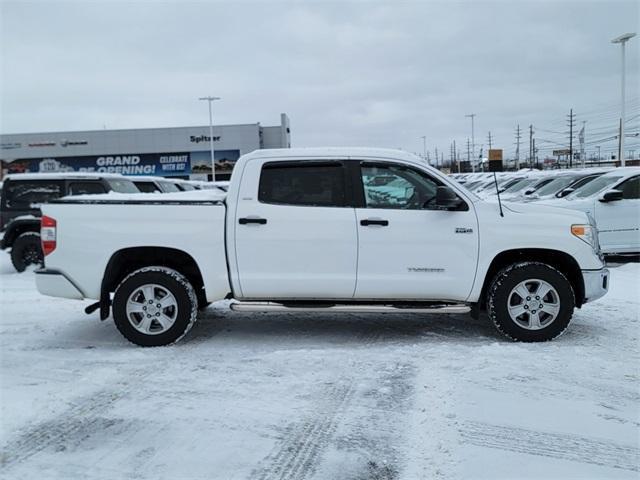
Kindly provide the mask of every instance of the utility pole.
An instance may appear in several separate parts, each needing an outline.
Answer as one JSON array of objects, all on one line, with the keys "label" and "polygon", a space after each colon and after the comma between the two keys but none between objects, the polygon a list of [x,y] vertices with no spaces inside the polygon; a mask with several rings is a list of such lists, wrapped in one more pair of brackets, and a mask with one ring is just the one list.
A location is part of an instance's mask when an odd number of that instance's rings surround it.
[{"label": "utility pole", "polygon": [[475,146],[474,125],[474,119],[476,115],[475,113],[471,113],[473,114],[468,114],[464,116],[467,117],[471,118],[471,131],[472,135],[471,138],[471,142],[472,156],[473,160],[471,164],[472,172],[475,172],[475,168],[474,164],[475,160]]},{"label": "utility pole", "polygon": [[427,161],[427,157],[426,142],[426,136],[422,136],[423,144],[423,158],[426,162]]},{"label": "utility pole", "polygon": [[612,40],[612,43],[621,45],[621,65],[622,69],[621,80],[621,113],[618,152],[620,162],[620,166],[625,167],[624,142],[624,133],[625,111],[625,45],[627,41],[634,37],[637,33],[627,33]]},{"label": "utility pole", "polygon": [[568,124],[570,129],[569,132],[569,168],[573,167],[572,166],[573,156],[573,129],[575,121],[575,116],[573,113],[573,109],[571,109],[569,114],[568,117]]},{"label": "utility pole", "polygon": [[[453,144],[453,159],[455,163],[456,161],[456,143],[454,139]],[[458,173],[460,173],[460,168],[458,163]]]},{"label": "utility pole", "polygon": [[515,157],[516,165],[516,171],[520,169],[520,144],[521,136],[519,124],[517,125],[516,136],[516,153]]},{"label": "utility pole", "polygon": [[435,147],[435,154],[436,168],[438,165],[438,159],[439,161],[438,151],[437,147]]},{"label": "utility pole", "polygon": [[212,175],[212,181],[216,182],[215,181],[215,164],[214,145],[213,130],[212,109],[212,105],[213,101],[222,99],[220,97],[210,96],[205,97],[200,97],[199,100],[204,100],[208,101],[209,111],[209,137],[211,161]]},{"label": "utility pole", "polygon": [[529,161],[528,161],[530,170],[533,167],[533,126],[534,125],[530,124],[529,131]]},{"label": "utility pole", "polygon": [[580,152],[580,156],[581,164],[582,168],[585,168],[585,133],[586,121],[581,122],[583,123],[582,128],[579,133]]},{"label": "utility pole", "polygon": [[488,133],[488,140],[489,150],[493,149],[492,148],[492,136],[490,130]]},{"label": "utility pole", "polygon": [[599,145],[596,146],[598,153],[597,157],[598,161],[598,165],[600,166],[601,156],[601,146]]}]

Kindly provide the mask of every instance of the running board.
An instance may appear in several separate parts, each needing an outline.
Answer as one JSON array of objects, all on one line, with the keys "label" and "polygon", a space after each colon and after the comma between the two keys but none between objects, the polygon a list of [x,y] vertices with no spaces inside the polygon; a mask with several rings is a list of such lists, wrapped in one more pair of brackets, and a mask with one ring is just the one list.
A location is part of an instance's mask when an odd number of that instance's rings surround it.
[{"label": "running board", "polygon": [[409,304],[395,305],[391,304],[329,304],[325,306],[321,305],[303,304],[299,305],[291,304],[285,304],[273,302],[248,302],[234,302],[230,304],[230,308],[235,311],[242,311],[247,312],[251,311],[270,312],[306,312],[349,313],[430,313],[462,314],[470,312],[471,308],[464,304],[435,304],[432,306],[412,306]]}]

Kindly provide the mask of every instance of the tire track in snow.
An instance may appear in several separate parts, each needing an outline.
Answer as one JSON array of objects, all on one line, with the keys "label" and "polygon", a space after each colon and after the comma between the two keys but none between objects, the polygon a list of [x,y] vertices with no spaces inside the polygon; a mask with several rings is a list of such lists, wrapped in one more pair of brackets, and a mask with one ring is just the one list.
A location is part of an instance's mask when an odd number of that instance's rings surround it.
[{"label": "tire track in snow", "polygon": [[[301,480],[314,473],[320,456],[325,450],[337,429],[341,415],[350,403],[355,391],[355,377],[341,379],[321,397],[321,401],[317,404],[313,415],[291,426],[285,437],[261,463],[262,465],[251,474],[251,480]],[[379,329],[375,329],[360,335],[360,343],[369,346],[377,342],[381,335]]]},{"label": "tire track in snow", "polygon": [[102,415],[110,408],[112,404],[125,395],[127,391],[117,391],[108,390],[99,392],[81,401],[57,415],[54,419],[38,423],[27,428],[25,432],[9,441],[2,450],[0,462],[3,469],[25,461],[40,452],[46,450],[51,450],[55,452],[62,452],[73,446],[77,446],[97,432],[101,432],[121,424],[122,420],[106,418]]},{"label": "tire track in snow", "polygon": [[[91,438],[108,430],[115,430],[122,427],[124,421],[120,419],[109,418],[107,414],[113,408],[113,404],[131,393],[138,382],[143,381],[157,370],[152,366],[128,372],[126,377],[121,381],[115,382],[112,388],[102,390],[74,401],[73,405],[57,414],[52,419],[39,422],[26,426],[18,436],[9,439],[0,452],[0,464],[4,469],[24,462],[39,453],[48,450],[61,453],[70,448],[76,447],[81,445]],[[133,378],[135,382],[127,381]]]},{"label": "tire track in snow", "polygon": [[543,432],[514,427],[503,426],[477,422],[467,422],[460,431],[463,442],[481,447],[498,449],[521,453],[603,466],[633,471],[639,471],[640,451],[636,448],[607,441],[569,434]]},{"label": "tire track in snow", "polygon": [[315,465],[319,456],[326,447],[337,427],[339,416],[349,403],[354,393],[353,380],[343,380],[334,386],[319,405],[317,405],[315,414],[294,427],[282,443],[277,446],[276,450],[263,461],[264,466],[255,472],[251,478],[258,480],[300,480],[305,478],[315,470]]}]

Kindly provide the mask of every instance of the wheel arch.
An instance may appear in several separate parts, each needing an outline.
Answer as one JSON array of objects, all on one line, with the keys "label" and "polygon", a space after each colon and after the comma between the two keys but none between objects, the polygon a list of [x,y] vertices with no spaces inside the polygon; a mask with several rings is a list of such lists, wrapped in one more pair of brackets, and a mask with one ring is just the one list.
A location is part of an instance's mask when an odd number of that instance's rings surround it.
[{"label": "wheel arch", "polygon": [[39,233],[40,229],[40,219],[16,219],[18,220],[13,220],[8,223],[5,229],[5,233],[2,239],[2,249],[11,248],[16,238],[23,233],[28,232],[34,232]]},{"label": "wheel arch", "polygon": [[574,291],[576,305],[579,309],[584,302],[585,288],[582,272],[577,261],[570,255],[562,251],[550,249],[524,248],[526,249],[514,249],[503,251],[496,255],[489,266],[485,276],[479,300],[478,301],[483,310],[486,306],[486,295],[493,279],[498,272],[504,268],[515,263],[530,261],[534,261],[547,264],[555,268],[567,277]]},{"label": "wheel arch", "polygon": [[185,276],[193,286],[199,302],[206,302],[203,277],[197,263],[191,255],[182,250],[168,247],[130,247],[116,251],[110,258],[106,265],[101,285],[100,300],[100,317],[104,320],[109,316],[110,302],[110,293],[114,291],[119,283],[128,275],[138,269],[149,266],[161,266],[171,268]]}]

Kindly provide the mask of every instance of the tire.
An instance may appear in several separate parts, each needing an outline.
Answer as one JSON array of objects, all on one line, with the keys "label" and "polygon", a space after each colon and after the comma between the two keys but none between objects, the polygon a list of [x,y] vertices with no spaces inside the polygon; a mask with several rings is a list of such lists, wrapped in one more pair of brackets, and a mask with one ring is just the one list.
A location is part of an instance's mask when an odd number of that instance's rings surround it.
[{"label": "tire", "polygon": [[488,290],[487,307],[488,314],[498,331],[515,341],[530,342],[549,341],[561,335],[567,328],[571,320],[575,306],[575,296],[570,282],[561,272],[549,265],[538,262],[524,262],[511,265],[497,273]]},{"label": "tire", "polygon": [[118,286],[115,292],[113,302],[113,316],[116,327],[125,338],[134,344],[145,347],[163,346],[177,342],[185,336],[197,320],[198,302],[194,288],[182,274],[170,268],[159,266],[152,266],[137,270],[127,276]]},{"label": "tire", "polygon": [[12,245],[11,254],[11,260],[14,267],[18,272],[24,272],[29,265],[42,265],[44,261],[44,256],[42,250],[40,232],[24,232],[17,236]]}]

